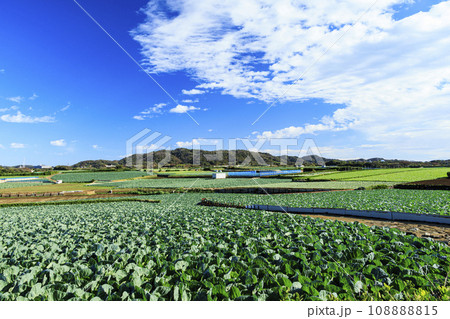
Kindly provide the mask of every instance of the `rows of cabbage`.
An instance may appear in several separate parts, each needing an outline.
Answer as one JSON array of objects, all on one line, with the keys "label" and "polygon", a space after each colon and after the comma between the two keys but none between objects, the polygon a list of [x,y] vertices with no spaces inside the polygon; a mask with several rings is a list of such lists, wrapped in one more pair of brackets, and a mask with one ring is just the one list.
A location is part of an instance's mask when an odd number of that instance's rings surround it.
[{"label": "rows of cabbage", "polygon": [[41,185],[45,183],[51,183],[47,180],[32,180],[34,181],[22,182],[8,182],[0,183],[0,189],[11,189],[24,187],[37,186]]},{"label": "rows of cabbage", "polygon": [[93,180],[98,181],[98,180],[105,181],[119,180],[140,177],[148,175],[146,172],[134,171],[119,171],[117,172],[98,172],[68,173],[64,173],[53,176],[52,179],[57,180],[61,180],[65,183],[87,183],[93,181]]},{"label": "rows of cabbage", "polygon": [[97,183],[93,186],[107,186],[121,188],[222,188],[245,187],[253,187],[257,188],[260,186],[268,186],[272,184],[276,184],[291,183],[289,179],[283,179],[267,178],[263,179],[257,178],[231,178],[223,179],[201,178],[154,178],[152,179],[141,179],[129,181],[106,183]]},{"label": "rows of cabbage", "polygon": [[283,188],[289,188],[312,189],[330,189],[334,190],[341,189],[356,189],[364,187],[365,188],[377,187],[381,185],[389,187],[398,183],[394,182],[362,181],[322,181],[318,182],[310,181],[312,182],[307,181],[305,182],[298,181],[294,182],[290,182],[276,183],[268,185],[260,185],[264,187]]},{"label": "rows of cabbage", "polygon": [[331,173],[309,177],[312,180],[318,179],[341,180],[368,181],[406,182],[410,182],[434,179],[446,177],[449,170],[449,168],[403,168],[399,169],[371,169]]},{"label": "rows of cabbage", "polygon": [[356,189],[362,187],[373,187],[381,184],[391,186],[397,183],[383,182],[373,182],[361,181],[357,182],[351,181],[317,182],[293,182],[289,179],[271,178],[229,178],[225,179],[185,178],[158,178],[154,179],[141,179],[129,181],[106,183],[96,183],[92,186],[108,186],[114,188],[202,188],[232,188],[237,187],[260,188],[290,188],[313,189]]},{"label": "rows of cabbage", "polygon": [[267,212],[215,207],[190,207],[173,201],[170,205],[135,203],[90,204],[63,206],[30,207],[26,210],[15,208],[5,208],[0,211],[0,300],[436,300],[447,299],[449,291],[445,284],[449,266],[450,248],[442,243],[405,234],[393,229],[370,227],[361,224],[322,220]]},{"label": "rows of cabbage", "polygon": [[[202,197],[213,200],[225,203],[245,205],[250,205],[255,204],[310,208],[314,207],[319,208],[332,208],[358,210],[387,211],[426,214],[432,214],[450,216],[450,192],[446,191],[428,190],[411,190],[389,189],[388,190],[354,191],[346,191],[311,193],[288,194],[270,195],[242,194],[225,194],[221,196],[217,194],[203,194]],[[198,196],[195,200],[199,200]]]}]

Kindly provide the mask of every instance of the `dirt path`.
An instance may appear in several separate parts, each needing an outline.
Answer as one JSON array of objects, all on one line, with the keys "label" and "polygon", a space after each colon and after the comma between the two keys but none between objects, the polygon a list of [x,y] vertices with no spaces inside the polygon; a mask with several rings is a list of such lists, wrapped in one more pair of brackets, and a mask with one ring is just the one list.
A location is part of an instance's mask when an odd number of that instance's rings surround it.
[{"label": "dirt path", "polygon": [[357,221],[368,226],[374,226],[395,228],[399,230],[408,234],[412,234],[421,237],[427,237],[432,238],[436,240],[444,242],[450,245],[450,225],[430,224],[410,222],[390,221],[373,219],[369,219],[353,217],[347,217],[324,215],[319,215],[315,214],[313,215],[302,215],[316,218],[345,221],[346,222],[353,222]]}]

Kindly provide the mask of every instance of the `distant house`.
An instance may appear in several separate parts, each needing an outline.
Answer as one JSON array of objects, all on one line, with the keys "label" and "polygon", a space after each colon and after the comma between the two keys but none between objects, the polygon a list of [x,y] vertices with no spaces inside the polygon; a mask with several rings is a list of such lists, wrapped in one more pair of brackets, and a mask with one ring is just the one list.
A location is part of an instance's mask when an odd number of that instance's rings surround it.
[{"label": "distant house", "polygon": [[222,179],[227,178],[227,173],[213,173],[212,176],[213,179]]},{"label": "distant house", "polygon": [[108,168],[116,168],[116,165],[112,164],[106,164],[105,167]]}]

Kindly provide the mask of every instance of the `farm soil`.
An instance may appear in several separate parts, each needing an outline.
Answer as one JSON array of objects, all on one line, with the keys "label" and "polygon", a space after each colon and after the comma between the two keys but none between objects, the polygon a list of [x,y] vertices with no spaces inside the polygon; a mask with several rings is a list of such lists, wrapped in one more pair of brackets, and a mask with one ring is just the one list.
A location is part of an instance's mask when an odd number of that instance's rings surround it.
[{"label": "farm soil", "polygon": [[420,185],[433,186],[437,185],[442,186],[450,186],[450,178],[438,178],[440,179],[429,180],[414,182],[408,183],[405,185]]}]

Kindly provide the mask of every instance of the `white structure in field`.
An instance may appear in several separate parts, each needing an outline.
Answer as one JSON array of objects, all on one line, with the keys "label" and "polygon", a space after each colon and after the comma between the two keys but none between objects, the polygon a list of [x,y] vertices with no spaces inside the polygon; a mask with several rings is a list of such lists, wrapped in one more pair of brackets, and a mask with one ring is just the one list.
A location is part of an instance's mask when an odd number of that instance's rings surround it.
[{"label": "white structure in field", "polygon": [[58,180],[57,179],[56,184],[61,184],[64,182],[62,180]]},{"label": "white structure in field", "polygon": [[212,176],[213,179],[223,179],[227,177],[227,174],[225,173],[213,173]]}]

